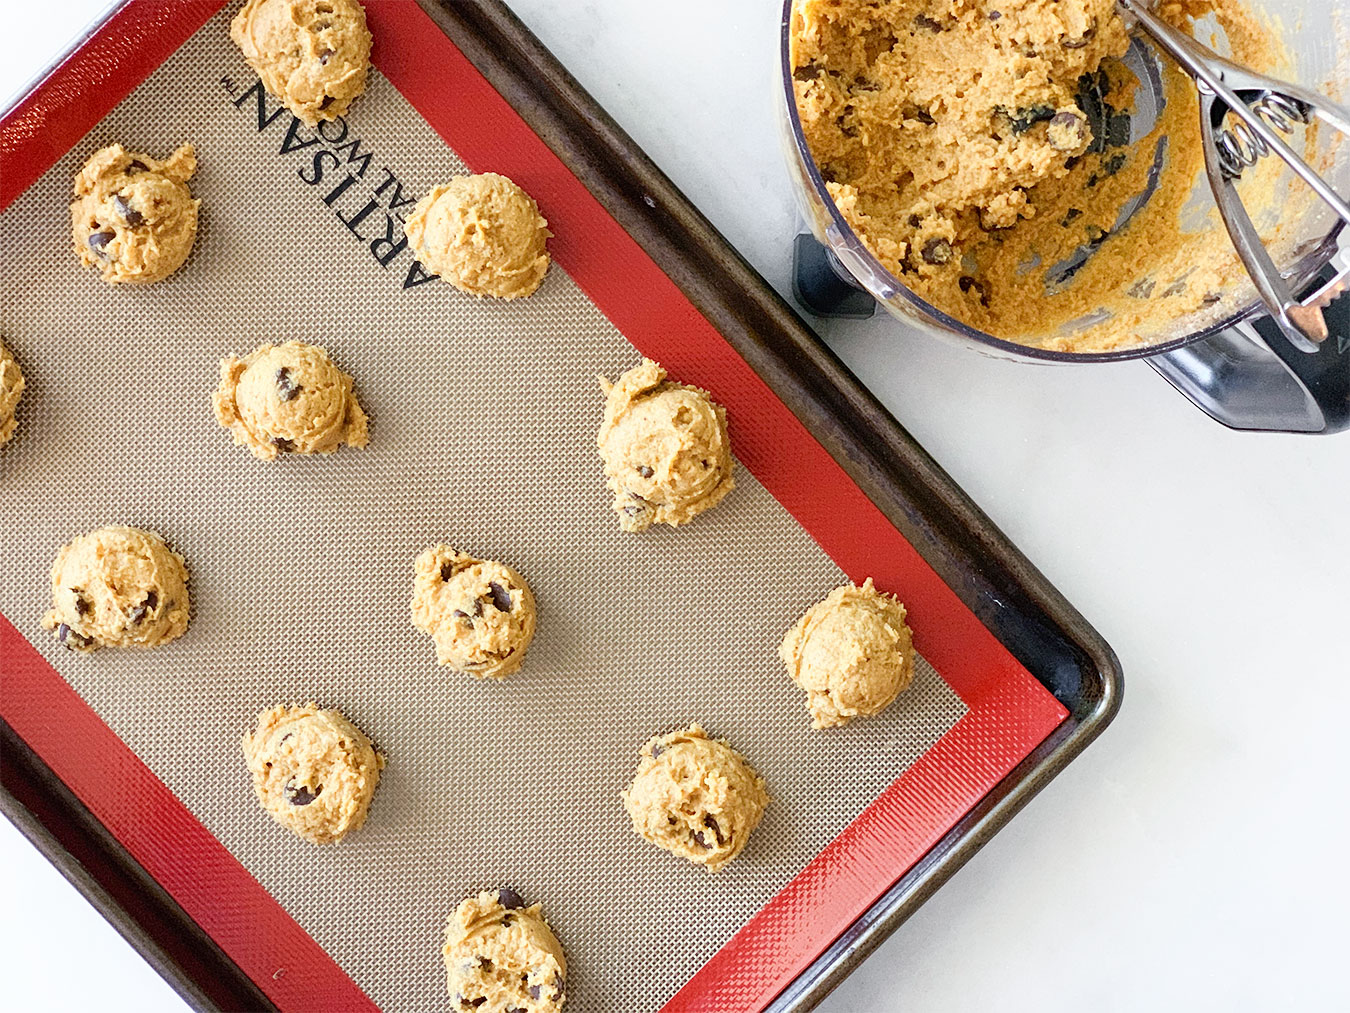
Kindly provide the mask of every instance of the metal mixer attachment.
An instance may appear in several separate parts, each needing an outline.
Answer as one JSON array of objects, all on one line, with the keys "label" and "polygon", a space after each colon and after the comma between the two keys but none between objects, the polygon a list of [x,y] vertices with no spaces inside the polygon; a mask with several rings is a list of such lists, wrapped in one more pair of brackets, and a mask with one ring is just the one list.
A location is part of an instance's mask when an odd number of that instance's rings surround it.
[{"label": "metal mixer attachment", "polygon": [[[1273,153],[1289,166],[1337,216],[1341,224],[1330,231],[1323,265],[1335,252],[1335,232],[1350,225],[1350,205],[1279,136],[1315,119],[1350,137],[1350,111],[1313,91],[1252,72],[1217,55],[1190,36],[1161,21],[1149,9],[1145,0],[1117,0],[1118,7],[1132,18],[1196,83],[1199,92],[1206,171],[1219,211],[1240,258],[1277,326],[1297,349],[1314,353],[1329,334],[1322,310],[1347,287],[1350,265],[1346,265],[1301,299],[1294,296],[1287,281],[1273,261],[1236,191],[1235,180],[1259,159]],[[1230,112],[1237,119],[1232,127],[1223,127]]]}]

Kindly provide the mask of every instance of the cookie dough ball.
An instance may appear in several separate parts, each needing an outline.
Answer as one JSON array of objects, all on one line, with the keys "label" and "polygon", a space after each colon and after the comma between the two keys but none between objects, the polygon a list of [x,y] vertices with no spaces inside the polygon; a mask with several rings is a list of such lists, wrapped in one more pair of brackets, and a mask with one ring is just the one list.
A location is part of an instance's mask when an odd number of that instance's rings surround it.
[{"label": "cookie dough ball", "polygon": [[516,570],[501,562],[474,558],[443,543],[424,550],[416,559],[411,614],[413,625],[434,638],[437,663],[480,678],[502,678],[518,670],[535,633],[537,616],[535,600],[526,581]]},{"label": "cookie dough ball", "polygon": [[212,401],[218,422],[232,431],[235,443],[247,447],[256,458],[273,461],[281,451],[303,454],[331,453],[342,444],[359,448],[368,444],[368,420],[353,393],[353,378],[334,365],[323,348],[294,340],[278,346],[264,344],[242,359],[231,357],[221,361],[221,381]]},{"label": "cookie dough ball", "polygon": [[597,442],[608,485],[615,497],[613,506],[623,531],[640,532],[654,523],[682,525],[717,504],[735,487],[725,411],[701,389],[668,381],[664,368],[646,358],[612,383],[601,379],[607,402]]},{"label": "cookie dough ball", "polygon": [[642,748],[635,778],[622,797],[637,834],[658,847],[716,872],[741,853],[770,800],[763,781],[741,754],[724,741],[711,739],[697,723],[684,730],[651,739]]},{"label": "cookie dough ball", "polygon": [[303,707],[280,705],[259,715],[257,730],[242,739],[243,752],[261,805],[276,821],[310,843],[319,844],[335,843],[363,825],[385,758],[376,752],[369,738],[336,710],[321,710],[311,702]]},{"label": "cookie dough ball", "polygon": [[556,1013],[565,1003],[566,962],[560,944],[543,917],[540,903],[529,906],[511,889],[496,890],[465,899],[450,916],[443,951],[453,1012],[465,1013]]},{"label": "cookie dough ball", "polygon": [[107,526],[78,537],[60,550],[51,571],[53,605],[41,622],[66,648],[87,653],[101,647],[155,647],[182,636],[188,626],[190,602],[186,586],[188,574],[183,557],[169,548],[158,534],[126,526]]},{"label": "cookie dough ball", "polygon": [[876,591],[870,578],[860,587],[851,584],[835,589],[823,600],[810,608],[787,634],[778,650],[792,680],[807,692],[807,704],[815,729],[847,724],[854,716],[878,714],[909,686],[913,679],[914,649],[904,606],[893,596]]},{"label": "cookie dough ball", "polygon": [[345,115],[354,99],[365,90],[372,41],[363,8],[356,0],[249,0],[231,22],[230,35],[269,93],[279,98],[294,115],[310,126]]},{"label": "cookie dough ball", "polygon": [[551,262],[544,242],[551,235],[534,199],[507,177],[494,173],[456,177],[447,186],[437,187],[419,201],[404,225],[410,245],[423,265],[460,290],[473,295],[512,299],[532,294],[542,282]]},{"label": "cookie dough ball", "polygon": [[16,428],[16,408],[25,388],[25,382],[17,362],[8,348],[0,341],[0,447],[10,440]]},{"label": "cookie dough ball", "polygon": [[71,213],[74,250],[82,265],[97,267],[106,283],[146,284],[162,280],[178,269],[188,257],[197,233],[199,200],[193,199],[186,183],[197,170],[193,145],[184,145],[162,162],[145,154],[128,152],[120,143],[96,151],[75,178]]}]

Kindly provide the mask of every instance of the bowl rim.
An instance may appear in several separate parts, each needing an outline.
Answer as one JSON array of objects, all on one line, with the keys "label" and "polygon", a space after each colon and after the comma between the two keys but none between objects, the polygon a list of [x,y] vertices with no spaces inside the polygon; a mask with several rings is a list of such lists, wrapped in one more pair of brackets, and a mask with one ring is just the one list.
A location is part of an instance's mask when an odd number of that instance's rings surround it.
[{"label": "bowl rim", "polygon": [[[839,233],[851,240],[851,253],[863,260],[871,271],[887,280],[896,291],[921,314],[956,337],[980,343],[998,351],[1005,356],[1045,362],[1070,363],[1125,361],[1169,353],[1265,313],[1266,308],[1259,298],[1229,315],[1196,331],[1166,341],[1101,352],[1068,352],[1042,348],[1000,338],[972,327],[934,307],[912,291],[877,259],[848,224],[831,197],[806,141],[797,106],[792,63],[792,16],[798,0],[783,0],[779,47],[780,94],[797,155],[818,198],[822,201]],[[1305,255],[1300,266],[1325,248],[1335,249],[1341,223],[1337,222],[1324,239]],[[1295,278],[1307,273],[1296,269]],[[877,298],[864,284],[863,289]]]}]

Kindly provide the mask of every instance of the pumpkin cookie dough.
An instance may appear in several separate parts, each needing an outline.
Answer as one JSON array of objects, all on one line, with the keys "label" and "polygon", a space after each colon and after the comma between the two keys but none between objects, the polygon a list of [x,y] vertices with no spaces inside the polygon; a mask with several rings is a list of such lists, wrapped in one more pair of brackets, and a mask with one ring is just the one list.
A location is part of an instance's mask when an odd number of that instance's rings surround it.
[{"label": "pumpkin cookie dough", "polygon": [[370,740],[337,710],[320,710],[313,702],[301,707],[280,705],[259,715],[256,731],[243,737],[242,746],[260,804],[277,822],[312,844],[334,843],[362,826],[386,760],[374,749]]},{"label": "pumpkin cookie dough", "polygon": [[[837,209],[883,266],[931,305],[976,329],[1011,341],[1066,352],[1108,352],[1187,333],[1237,308],[1243,271],[1215,213],[1187,214],[1202,165],[1196,90],[1188,78],[1166,59],[1160,69],[1165,106],[1146,136],[1130,113],[1139,81],[1121,59],[1129,41],[1111,0],[797,0],[792,21],[795,100],[808,145]],[[1234,0],[1187,0],[1158,5],[1160,16],[1187,30],[1194,19],[1213,13],[1241,64],[1273,72],[1274,37]],[[1244,201],[1254,208],[1268,202],[1276,177],[1256,171],[1243,181]]]},{"label": "pumpkin cookie dough", "polygon": [[130,527],[107,526],[78,537],[60,550],[51,571],[53,605],[41,621],[44,628],[55,631],[58,641],[71,650],[90,653],[100,647],[157,647],[184,634],[189,621],[188,573],[182,556],[170,549],[158,534]]},{"label": "pumpkin cookie dough", "polygon": [[119,143],[95,152],[74,179],[74,200],[70,207],[74,250],[82,265],[98,268],[104,281],[116,284],[145,284],[162,280],[178,269],[190,254],[197,232],[199,200],[193,199],[186,183],[195,174],[197,164],[193,147],[185,144],[163,161],[128,151]]},{"label": "pumpkin cookie dough", "polygon": [[229,33],[269,93],[279,98],[288,109],[309,126],[345,115],[354,99],[365,90],[372,42],[362,5],[354,0],[248,0],[232,21]]},{"label": "pumpkin cookie dough", "polygon": [[877,592],[870,577],[861,587],[851,584],[835,589],[823,600],[810,608],[786,635],[778,651],[791,679],[807,693],[807,705],[815,729],[844,725],[854,717],[878,714],[913,682],[914,652],[904,606],[893,596]]},{"label": "pumpkin cookie dough", "polygon": [[621,796],[637,834],[656,846],[706,868],[715,873],[741,853],[770,801],[763,780],[750,766],[743,756],[724,741],[711,739],[697,723],[683,730],[650,739],[643,747],[634,781]]},{"label": "pumpkin cookie dough", "polygon": [[420,553],[415,562],[411,617],[413,625],[433,638],[438,664],[481,678],[502,679],[519,669],[535,633],[537,615],[535,600],[527,583],[517,571],[502,562],[478,559],[442,543]]},{"label": "pumpkin cookie dough", "polygon": [[16,414],[17,406],[25,388],[25,381],[16,360],[4,343],[0,341],[0,446],[6,444],[13,435],[16,427]]},{"label": "pumpkin cookie dough", "polygon": [[640,365],[624,373],[614,383],[600,379],[607,400],[597,442],[608,485],[615,497],[613,506],[623,531],[640,532],[654,523],[682,525],[717,504],[735,487],[725,411],[701,389],[669,381],[663,367],[646,358]]},{"label": "pumpkin cookie dough", "polygon": [[448,185],[435,188],[420,200],[405,222],[405,233],[421,264],[457,288],[472,295],[512,299],[530,295],[540,286],[550,264],[545,242],[551,234],[533,198],[505,176],[494,173],[456,177]]},{"label": "pumpkin cookie dough", "polygon": [[566,961],[561,946],[542,915],[540,903],[528,906],[514,890],[504,888],[465,899],[449,917],[443,954],[454,1013],[557,1013],[565,1004]]},{"label": "pumpkin cookie dough", "polygon": [[368,421],[353,392],[353,379],[332,362],[323,348],[292,340],[282,345],[263,344],[242,359],[232,357],[222,360],[220,386],[213,396],[213,407],[219,423],[232,431],[235,444],[247,447],[255,457],[271,461],[282,451],[301,454],[332,453],[342,444],[359,448],[368,445]]}]

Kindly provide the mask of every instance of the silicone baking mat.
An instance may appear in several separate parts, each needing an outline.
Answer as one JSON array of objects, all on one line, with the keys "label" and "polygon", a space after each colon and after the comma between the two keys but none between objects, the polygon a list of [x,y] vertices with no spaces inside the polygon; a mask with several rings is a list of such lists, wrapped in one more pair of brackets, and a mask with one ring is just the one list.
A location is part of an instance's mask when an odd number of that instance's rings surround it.
[{"label": "silicone baking mat", "polygon": [[[973,647],[973,617],[889,534],[873,542],[880,517],[838,473],[817,468],[820,450],[729,350],[526,130],[413,4],[368,4],[377,50],[369,87],[347,119],[308,130],[263,92],[226,35],[232,6],[209,19],[0,214],[1,329],[28,378],[17,437],[0,455],[5,666],[4,715],[282,1008],[436,1009],[447,1005],[439,948],[446,915],[463,895],[504,884],[543,904],[569,955],[569,1007],[589,1011],[758,1008],[1063,717],[1064,711],[985,634]],[[595,380],[638,363],[639,347],[729,406],[738,489],[714,511],[685,528],[623,535],[610,511],[593,442],[603,403]],[[112,289],[74,262],[67,213],[71,177],[92,151],[114,140],[161,157],[186,140],[197,146],[202,223],[194,254],[177,276],[153,287]],[[194,617],[186,637],[160,650],[68,654],[39,628],[53,555],[73,535],[112,522],[159,530],[189,562]],[[714,877],[638,841],[618,800],[646,737],[696,720],[734,742],[765,776],[774,801],[744,856]],[[342,709],[389,757],[366,827],[336,847],[313,848],[272,823],[254,801],[238,743],[261,708],[311,699]],[[834,585],[871,574],[909,603],[922,659],[912,688],[880,717],[816,733],[774,650],[785,629]],[[504,171],[536,196],[553,227],[556,264],[536,296],[508,303],[471,299],[426,276],[402,242],[401,219],[425,190],[469,169]],[[321,342],[350,374],[371,421],[371,446],[319,458],[256,462],[214,422],[209,405],[220,357],[291,338]],[[436,668],[431,645],[408,621],[413,556],[441,540],[520,568],[540,601],[539,633],[522,671],[499,685]],[[971,725],[997,699],[992,725]],[[868,867],[869,846],[888,863]]]}]

